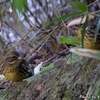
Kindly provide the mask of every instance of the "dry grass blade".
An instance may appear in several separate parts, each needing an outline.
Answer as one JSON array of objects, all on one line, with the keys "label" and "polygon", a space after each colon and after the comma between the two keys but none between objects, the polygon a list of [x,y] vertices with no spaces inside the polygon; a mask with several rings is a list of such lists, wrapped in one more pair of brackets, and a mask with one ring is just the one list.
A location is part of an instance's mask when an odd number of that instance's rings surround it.
[{"label": "dry grass blade", "polygon": [[100,59],[100,51],[98,50],[85,49],[79,48],[72,48],[71,47],[70,52],[81,55],[82,56],[90,57],[98,59]]}]

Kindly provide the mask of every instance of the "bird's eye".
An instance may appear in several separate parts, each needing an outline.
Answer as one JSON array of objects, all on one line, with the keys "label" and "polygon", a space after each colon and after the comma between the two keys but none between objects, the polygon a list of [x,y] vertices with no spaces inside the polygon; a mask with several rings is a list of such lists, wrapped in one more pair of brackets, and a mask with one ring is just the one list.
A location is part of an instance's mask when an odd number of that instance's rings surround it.
[{"label": "bird's eye", "polygon": [[18,57],[14,56],[12,58],[16,59]]}]

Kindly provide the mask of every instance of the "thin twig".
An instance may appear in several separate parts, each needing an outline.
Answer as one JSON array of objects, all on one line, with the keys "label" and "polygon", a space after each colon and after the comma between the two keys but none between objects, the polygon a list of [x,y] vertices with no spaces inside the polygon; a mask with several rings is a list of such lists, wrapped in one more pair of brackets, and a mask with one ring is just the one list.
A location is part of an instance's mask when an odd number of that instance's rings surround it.
[{"label": "thin twig", "polygon": [[59,26],[59,25],[55,27],[53,31],[48,34],[43,40],[41,40],[35,48],[33,48],[32,52],[31,52],[24,58],[26,59],[31,55],[32,55],[35,50],[42,44],[43,44],[44,41],[48,39],[50,35],[54,33],[54,32]]}]

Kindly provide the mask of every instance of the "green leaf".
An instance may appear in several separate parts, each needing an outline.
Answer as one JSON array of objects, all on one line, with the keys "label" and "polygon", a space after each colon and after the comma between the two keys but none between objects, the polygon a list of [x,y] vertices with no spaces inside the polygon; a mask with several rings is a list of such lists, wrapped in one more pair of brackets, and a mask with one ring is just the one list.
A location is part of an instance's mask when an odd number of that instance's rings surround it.
[{"label": "green leaf", "polygon": [[82,31],[82,48],[84,45],[84,38],[86,31],[86,27],[88,23],[88,14],[86,17],[85,23],[83,24]]},{"label": "green leaf", "polygon": [[63,4],[62,0],[60,0],[60,3],[63,8]]},{"label": "green leaf", "polygon": [[68,44],[77,46],[79,44],[78,40],[76,36],[68,36],[66,37],[62,36],[59,41],[61,44]]},{"label": "green leaf", "polygon": [[62,36],[59,41],[61,44],[65,44],[66,42],[66,37]]},{"label": "green leaf", "polygon": [[74,2],[73,5],[77,7],[77,8],[83,12],[89,11],[88,10],[88,8],[86,4],[82,2]]},{"label": "green leaf", "polygon": [[54,64],[52,62],[50,65],[46,67],[42,67],[40,73],[41,74],[42,74],[54,68]]},{"label": "green leaf", "polygon": [[4,46],[5,46],[5,42],[3,40],[1,36],[0,37],[0,43]]},{"label": "green leaf", "polygon": [[99,32],[100,26],[100,18],[97,25],[97,26],[95,30],[95,34],[94,41],[96,41],[97,36]]},{"label": "green leaf", "polygon": [[27,0],[13,0],[12,2],[12,6],[14,9],[19,11],[20,12],[27,12]]},{"label": "green leaf", "polygon": [[54,22],[56,21],[56,22],[64,20],[68,18],[69,18],[73,17],[82,13],[83,12],[73,12],[75,13],[67,14],[65,15],[55,19]]},{"label": "green leaf", "polygon": [[47,23],[47,25],[49,25],[55,22],[58,22],[72,17],[82,14],[81,10],[80,12],[76,12],[69,14],[64,15],[55,19],[52,21]]}]

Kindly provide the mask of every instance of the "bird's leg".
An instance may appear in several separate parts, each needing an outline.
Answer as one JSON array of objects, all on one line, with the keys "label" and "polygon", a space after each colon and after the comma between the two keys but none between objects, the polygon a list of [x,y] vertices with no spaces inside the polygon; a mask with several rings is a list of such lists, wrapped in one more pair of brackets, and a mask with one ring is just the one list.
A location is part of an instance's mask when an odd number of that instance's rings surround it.
[{"label": "bird's leg", "polygon": [[6,90],[7,90],[11,87],[14,82],[9,82],[11,83],[7,86]]}]

